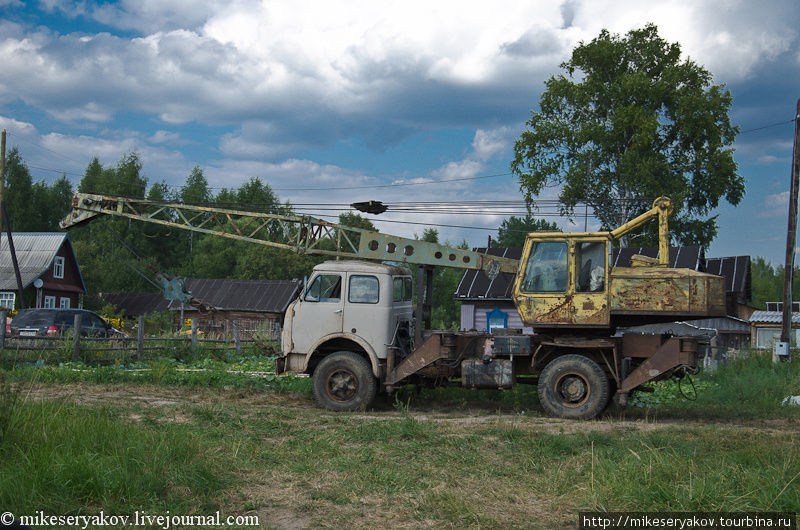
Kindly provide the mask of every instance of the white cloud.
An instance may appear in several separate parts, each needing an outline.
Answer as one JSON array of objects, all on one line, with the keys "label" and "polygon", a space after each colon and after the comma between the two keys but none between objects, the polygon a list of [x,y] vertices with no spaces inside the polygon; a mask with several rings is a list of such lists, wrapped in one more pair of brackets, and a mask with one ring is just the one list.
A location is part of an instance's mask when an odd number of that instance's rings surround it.
[{"label": "white cloud", "polygon": [[[61,35],[40,28],[21,33],[17,26],[0,23],[0,53],[4,58],[4,77],[0,85],[0,102],[18,98],[66,122],[106,122],[122,112],[145,112],[173,124],[193,121],[214,125],[250,124],[273,129],[266,152],[278,157],[303,145],[329,144],[344,137],[361,136],[372,146],[384,146],[416,131],[449,126],[470,126],[485,130],[508,121],[507,116],[523,117],[535,102],[538,91],[578,41],[592,39],[603,26],[620,33],[655,20],[667,40],[681,40],[686,53],[727,82],[749,76],[755,66],[797,45],[797,6],[789,0],[774,2],[768,10],[744,1],[696,3],[686,0],[652,3],[624,0],[609,2],[568,1],[560,4],[546,0],[473,4],[467,9],[457,0],[434,2],[419,0],[397,3],[305,0],[266,3],[254,0],[195,2],[187,0],[123,0],[117,3],[50,0],[43,5],[71,17],[90,17],[116,28],[141,30],[141,37],[80,33]],[[253,150],[251,143],[264,139],[244,132],[226,137],[221,146],[240,156]],[[463,107],[475,108],[466,124]]]},{"label": "white cloud", "polygon": [[475,134],[472,145],[474,156],[480,160],[487,160],[502,152],[508,148],[511,142],[511,131],[509,127],[502,127],[497,129],[491,130],[478,129]]},{"label": "white cloud", "polygon": [[763,218],[774,217],[786,217],[788,212],[790,191],[785,191],[779,193],[767,195],[764,199],[763,209],[759,216]]}]

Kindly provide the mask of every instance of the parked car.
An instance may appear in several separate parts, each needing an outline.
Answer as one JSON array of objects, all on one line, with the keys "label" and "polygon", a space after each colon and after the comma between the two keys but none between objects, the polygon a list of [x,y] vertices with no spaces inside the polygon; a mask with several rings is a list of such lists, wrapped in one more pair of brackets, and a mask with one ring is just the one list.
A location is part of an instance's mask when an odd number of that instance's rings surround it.
[{"label": "parked car", "polygon": [[37,309],[23,309],[13,318],[10,328],[10,337],[56,336],[74,328],[74,321],[77,314],[81,314],[81,336],[104,337],[125,337],[124,333],[116,329],[97,314],[91,311],[82,309],[62,309],[41,308]]}]

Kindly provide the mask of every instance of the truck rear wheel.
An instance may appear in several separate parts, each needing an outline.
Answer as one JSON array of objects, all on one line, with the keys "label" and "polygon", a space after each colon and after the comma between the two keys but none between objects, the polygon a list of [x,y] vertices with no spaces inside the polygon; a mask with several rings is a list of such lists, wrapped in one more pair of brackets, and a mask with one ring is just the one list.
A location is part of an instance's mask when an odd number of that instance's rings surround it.
[{"label": "truck rear wheel", "polygon": [[539,400],[545,411],[551,416],[570,419],[591,419],[600,414],[608,404],[610,395],[610,384],[608,376],[595,361],[582,355],[571,354],[558,357],[546,365],[539,378],[538,389]]},{"label": "truck rear wheel", "polygon": [[374,399],[378,388],[378,381],[374,376],[369,362],[358,354],[347,351],[339,351],[326,356],[315,369],[312,378],[312,387],[314,398],[321,407],[331,410],[340,411],[349,411],[363,409],[369,406]]}]

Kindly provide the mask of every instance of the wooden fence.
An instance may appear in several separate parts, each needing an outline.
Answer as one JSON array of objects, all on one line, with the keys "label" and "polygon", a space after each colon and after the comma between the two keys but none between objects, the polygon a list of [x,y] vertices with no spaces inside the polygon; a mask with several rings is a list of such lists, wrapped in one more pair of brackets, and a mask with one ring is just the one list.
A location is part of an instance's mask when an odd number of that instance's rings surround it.
[{"label": "wooden fence", "polygon": [[[203,338],[198,332],[197,321],[192,319],[191,333],[186,337],[145,337],[144,315],[139,317],[136,337],[88,337],[74,332],[81,329],[81,314],[75,315],[73,333],[55,336],[9,337],[6,332],[6,326],[0,326],[0,359],[10,361],[27,361],[31,358],[11,358],[8,353],[30,351],[59,352],[75,361],[79,360],[89,351],[97,353],[121,353],[126,358],[133,360],[144,359],[146,352],[162,350],[182,346],[205,351],[234,351],[240,355],[244,345],[254,345],[266,353],[275,353],[267,342],[278,337],[267,337],[265,341],[257,338],[241,338],[236,320],[232,322],[233,341]],[[93,358],[93,362],[119,362],[120,355],[112,358]],[[5,321],[5,312],[0,312],[0,320]]]}]

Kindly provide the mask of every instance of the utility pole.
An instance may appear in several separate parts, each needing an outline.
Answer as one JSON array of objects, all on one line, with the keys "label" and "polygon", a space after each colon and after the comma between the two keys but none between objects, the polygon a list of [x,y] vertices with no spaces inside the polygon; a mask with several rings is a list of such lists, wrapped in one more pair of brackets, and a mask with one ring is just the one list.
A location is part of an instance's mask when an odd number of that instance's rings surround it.
[{"label": "utility pole", "polygon": [[800,99],[798,99],[795,120],[795,130],[791,174],[787,239],[784,284],[782,331],[779,343],[775,345],[776,358],[790,360],[790,352],[792,325],[792,286],[797,225],[798,203],[798,191],[800,176]]},{"label": "utility pole", "polygon": [[[5,163],[6,141],[6,131],[4,128],[0,133],[0,204],[2,204],[4,200],[5,176]],[[0,233],[2,233],[3,226],[2,222],[2,217],[0,217]]]}]

